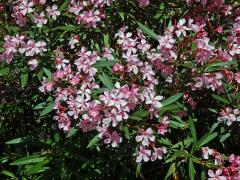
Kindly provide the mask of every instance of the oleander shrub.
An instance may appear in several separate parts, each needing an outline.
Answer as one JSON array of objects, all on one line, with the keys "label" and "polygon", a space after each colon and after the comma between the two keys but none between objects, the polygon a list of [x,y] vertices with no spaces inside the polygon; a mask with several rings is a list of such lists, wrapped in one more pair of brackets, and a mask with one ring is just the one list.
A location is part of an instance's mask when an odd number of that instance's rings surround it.
[{"label": "oleander shrub", "polygon": [[235,0],[70,0],[12,0],[8,1],[0,1],[0,114],[0,158],[1,164],[0,175],[1,179],[164,179],[179,179],[240,180],[240,147],[239,143],[240,133],[240,73],[239,69],[240,55],[240,2]]}]

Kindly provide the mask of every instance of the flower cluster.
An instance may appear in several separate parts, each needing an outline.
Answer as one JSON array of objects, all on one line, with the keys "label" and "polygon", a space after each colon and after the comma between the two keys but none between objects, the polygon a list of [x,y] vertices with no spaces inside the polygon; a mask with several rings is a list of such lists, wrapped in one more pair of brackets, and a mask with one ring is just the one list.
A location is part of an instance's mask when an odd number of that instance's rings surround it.
[{"label": "flower cluster", "polygon": [[2,54],[0,54],[0,61],[6,61],[9,63],[13,60],[14,56],[15,56],[19,53],[31,58],[28,63],[29,64],[29,68],[32,70],[36,68],[38,64],[38,62],[36,58],[32,58],[37,56],[35,55],[40,55],[40,56],[45,52],[47,51],[46,44],[44,41],[37,41],[37,42],[31,39],[28,39],[27,36],[17,34],[16,36],[12,36],[6,35],[4,38],[5,42],[3,46],[4,50]]},{"label": "flower cluster", "polygon": [[239,123],[240,119],[240,110],[238,109],[233,109],[230,107],[225,107],[227,108],[221,109],[220,116],[219,118],[218,116],[218,121],[223,122],[225,122],[228,126],[232,125],[233,122],[238,121]]},{"label": "flower cluster", "polygon": [[18,25],[22,27],[26,25],[27,21],[27,18],[30,17],[32,22],[36,24],[36,26],[41,28],[43,25],[47,24],[49,18],[56,20],[59,15],[60,15],[60,11],[58,10],[58,6],[55,4],[51,6],[47,6],[45,10],[41,11],[37,10],[40,8],[34,8],[37,6],[43,6],[46,2],[46,0],[42,0],[38,1],[34,0],[17,0],[12,4],[14,4],[13,9],[12,16]]},{"label": "flower cluster", "polygon": [[[227,126],[234,126],[240,119],[239,101],[240,77],[239,67],[240,53],[240,7],[232,10],[232,6],[226,5],[225,0],[186,0],[182,3],[161,2],[160,8],[150,6],[155,1],[145,0],[126,1],[102,0],[72,0],[63,2],[40,0],[16,0],[11,2],[11,15],[14,21],[7,24],[5,29],[11,34],[4,37],[3,48],[0,48],[0,62],[6,62],[14,66],[13,60],[21,62],[21,70],[28,66],[31,71],[27,74],[32,82],[38,82],[42,78],[40,90],[44,96],[48,96],[49,107],[45,102],[36,107],[43,110],[40,116],[51,117],[46,112],[55,109],[53,118],[60,129],[67,133],[77,128],[81,133],[89,135],[102,142],[102,146],[115,149],[125,143],[130,146],[136,162],[141,163],[163,159],[166,153],[167,162],[173,161],[174,165],[180,166],[183,161],[189,160],[189,170],[192,161],[195,167],[202,162],[202,158],[196,158],[198,149],[194,141],[201,138],[197,144],[201,147],[203,157],[213,168],[208,171],[209,179],[240,179],[240,156],[230,155],[227,163],[224,155],[217,151],[200,145],[214,140],[216,134],[224,131]],[[172,15],[164,14],[165,21],[160,21],[161,29],[157,24],[142,19],[135,21],[134,13],[144,12],[150,10],[157,11],[153,19],[158,19],[166,10],[177,14]],[[112,12],[126,6],[135,7],[127,15],[124,11]],[[184,8],[184,15],[179,15],[173,9],[179,6]],[[175,163],[186,152],[192,157]],[[211,133],[207,138],[203,133],[211,126]],[[48,62],[40,63],[41,56],[48,58]],[[215,146],[223,146],[223,139]],[[214,121],[224,122],[212,125]],[[0,76],[5,74],[0,68]],[[15,22],[20,27],[12,26]],[[114,27],[109,32],[110,24]],[[115,23],[111,18],[119,21]],[[22,81],[22,88],[26,87]],[[47,109],[54,105],[54,109]],[[231,132],[237,129],[232,127]],[[139,28],[134,29],[138,24]]]},{"label": "flower cluster", "polygon": [[[208,159],[210,154],[212,156],[215,158],[215,165],[218,165],[218,169],[217,170],[209,169],[208,172],[208,176],[209,176],[208,180],[216,180],[214,179],[226,180],[231,179],[236,180],[240,178],[240,156],[236,156],[233,154],[231,154],[228,158],[228,163],[225,163],[223,156],[220,153],[213,149],[209,149],[208,147],[203,147],[202,150],[204,158],[204,159]],[[225,164],[228,164],[226,167]]]},{"label": "flower cluster", "polygon": [[115,0],[87,0],[81,1],[71,0],[69,6],[67,10],[67,12],[74,14],[76,20],[78,24],[82,24],[89,28],[91,27],[95,28],[97,25],[97,23],[101,21],[105,16],[103,9],[106,5],[109,6]]},{"label": "flower cluster", "polygon": [[142,160],[145,162],[149,161],[150,158],[152,160],[150,161],[155,161],[157,159],[161,160],[163,157],[163,155],[167,153],[167,150],[165,146],[157,148],[155,147],[156,141],[155,142],[156,137],[153,135],[153,131],[152,128],[145,129],[147,130],[141,129],[139,131],[139,135],[137,135],[135,139],[137,143],[138,142],[141,142],[141,144],[137,153],[136,163],[137,162],[141,162]]}]

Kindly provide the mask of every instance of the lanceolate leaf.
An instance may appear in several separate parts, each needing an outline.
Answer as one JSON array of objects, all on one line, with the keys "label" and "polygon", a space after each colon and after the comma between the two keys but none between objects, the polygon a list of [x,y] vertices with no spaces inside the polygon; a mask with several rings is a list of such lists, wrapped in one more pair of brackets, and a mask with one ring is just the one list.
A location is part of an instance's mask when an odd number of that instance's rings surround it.
[{"label": "lanceolate leaf", "polygon": [[59,11],[62,12],[66,10],[70,1],[71,0],[65,0],[61,6],[60,5]]},{"label": "lanceolate leaf", "polygon": [[197,138],[196,131],[193,119],[190,117],[189,120],[189,126],[191,133],[192,136],[195,142],[197,142]]},{"label": "lanceolate leaf", "polygon": [[16,178],[16,176],[11,172],[6,170],[2,170],[0,173],[1,174],[5,175],[12,178]]},{"label": "lanceolate leaf", "polygon": [[47,75],[48,79],[51,79],[52,73],[50,72],[51,71],[45,68],[43,68],[45,74]]},{"label": "lanceolate leaf", "polygon": [[41,155],[31,155],[33,156],[29,156],[22,158],[16,160],[9,164],[12,165],[22,165],[36,163],[41,162],[45,160],[45,158],[40,156]]},{"label": "lanceolate leaf", "polygon": [[188,170],[189,172],[189,176],[191,180],[195,180],[195,175],[196,171],[195,171],[192,159],[190,157],[189,162],[189,166]]},{"label": "lanceolate leaf", "polygon": [[141,23],[139,22],[137,22],[138,25],[141,30],[150,37],[156,40],[157,40],[157,34],[153,31]]},{"label": "lanceolate leaf", "polygon": [[204,137],[200,139],[198,144],[200,144],[197,146],[201,147],[208,143],[217,137],[218,133],[216,132],[208,135],[207,133],[207,136],[202,136]]},{"label": "lanceolate leaf", "polygon": [[66,137],[68,138],[75,135],[78,130],[79,129],[73,128],[71,128]]},{"label": "lanceolate leaf", "polygon": [[227,138],[229,138],[231,134],[229,133],[224,134],[220,139],[220,142],[224,142]]},{"label": "lanceolate leaf", "polygon": [[167,106],[174,103],[175,102],[180,98],[182,97],[183,93],[179,93],[179,94],[172,96],[171,97],[167,99],[162,102],[163,106]]},{"label": "lanceolate leaf", "polygon": [[99,75],[99,78],[104,85],[105,86],[109,89],[112,89],[114,87],[112,82],[108,75],[103,72],[102,75]]},{"label": "lanceolate leaf", "polygon": [[20,77],[21,79],[21,86],[24,87],[27,85],[28,79],[28,75],[29,77],[28,72],[23,72]]},{"label": "lanceolate leaf", "polygon": [[42,116],[46,115],[52,111],[55,105],[55,104],[56,103],[52,102],[50,103],[49,103],[47,107],[40,113],[40,116]]},{"label": "lanceolate leaf", "polygon": [[6,144],[18,144],[22,142],[23,142],[23,138],[17,138],[6,142]]},{"label": "lanceolate leaf", "polygon": [[214,94],[211,96],[218,101],[226,104],[230,104],[230,102],[225,98],[221,96]]},{"label": "lanceolate leaf", "polygon": [[92,147],[93,146],[100,140],[98,136],[95,136],[89,143],[87,147],[88,148]]}]

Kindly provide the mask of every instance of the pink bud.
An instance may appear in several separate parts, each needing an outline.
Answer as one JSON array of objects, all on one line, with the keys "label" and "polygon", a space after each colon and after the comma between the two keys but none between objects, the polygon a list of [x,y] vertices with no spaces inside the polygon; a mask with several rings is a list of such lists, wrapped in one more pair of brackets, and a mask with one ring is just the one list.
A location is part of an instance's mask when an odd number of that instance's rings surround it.
[{"label": "pink bud", "polygon": [[221,33],[219,34],[223,33],[223,27],[222,26],[218,26],[216,30],[216,32]]},{"label": "pink bud", "polygon": [[122,69],[121,65],[117,63],[118,64],[114,64],[113,69],[114,73],[117,73],[121,71]]}]

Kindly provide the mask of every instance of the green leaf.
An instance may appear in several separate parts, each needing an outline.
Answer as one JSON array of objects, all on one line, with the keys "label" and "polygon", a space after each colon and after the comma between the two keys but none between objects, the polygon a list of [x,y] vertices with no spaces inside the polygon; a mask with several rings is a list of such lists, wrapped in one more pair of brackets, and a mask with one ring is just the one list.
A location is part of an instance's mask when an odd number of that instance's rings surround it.
[{"label": "green leaf", "polygon": [[189,155],[187,151],[185,150],[177,150],[174,154],[175,157],[188,157]]},{"label": "green leaf", "polygon": [[75,135],[78,130],[79,129],[77,129],[73,127],[74,128],[71,128],[66,137],[67,138],[69,138]]},{"label": "green leaf", "polygon": [[212,108],[208,108],[209,111],[214,113],[217,114],[218,114],[218,111],[217,110]]},{"label": "green leaf", "polygon": [[189,121],[189,126],[191,133],[192,136],[195,142],[197,142],[197,138],[195,126],[192,118],[190,116]]},{"label": "green leaf", "polygon": [[52,31],[61,30],[69,32],[72,31],[76,31],[79,27],[72,25],[66,25],[64,26],[59,26],[55,28],[52,29]]},{"label": "green leaf", "polygon": [[23,72],[20,77],[21,79],[21,86],[24,87],[27,85],[28,79],[28,75],[29,77],[28,72]]},{"label": "green leaf", "polygon": [[1,68],[0,71],[0,76],[5,76],[9,74],[10,70],[10,68],[8,67],[3,67],[5,68]]},{"label": "green leaf", "polygon": [[54,136],[55,143],[56,141],[58,143],[60,141],[61,137],[59,133],[55,133]]},{"label": "green leaf", "polygon": [[5,175],[12,178],[16,178],[16,176],[11,172],[6,170],[2,170],[0,173],[1,174]]},{"label": "green leaf", "polygon": [[115,61],[113,60],[109,61],[105,59],[101,58],[103,59],[98,61],[93,65],[93,67],[98,68],[107,67],[111,67],[119,61]]},{"label": "green leaf", "polygon": [[131,115],[136,116],[143,118],[147,117],[149,113],[147,113],[149,112],[143,109],[138,109],[140,110],[136,111]]},{"label": "green leaf", "polygon": [[124,13],[125,12],[118,12],[120,16],[123,21],[125,20]]},{"label": "green leaf", "polygon": [[105,47],[109,47],[109,35],[107,34],[105,34],[103,35],[104,39],[104,45]]},{"label": "green leaf", "polygon": [[182,94],[184,93],[179,93],[179,94],[172,96],[171,97],[167,99],[162,102],[163,106],[167,106],[174,103],[175,102],[184,95]]},{"label": "green leaf", "polygon": [[183,124],[179,122],[171,120],[169,126],[176,129],[185,127],[185,124]]},{"label": "green leaf", "polygon": [[231,65],[235,65],[239,63],[236,61],[227,61],[225,62],[217,62],[210,64],[206,67],[205,72],[211,68],[216,67],[222,67]]},{"label": "green leaf", "polygon": [[161,144],[163,144],[169,146],[171,145],[171,141],[169,139],[165,138],[161,138],[161,139],[157,141]]},{"label": "green leaf", "polygon": [[142,118],[137,116],[131,115],[130,114],[129,119],[130,119],[138,121],[141,121],[142,119]]},{"label": "green leaf", "polygon": [[20,28],[17,26],[5,26],[8,31],[11,31],[16,33],[19,32]]},{"label": "green leaf", "polygon": [[28,171],[27,169],[27,174],[30,175],[38,173],[43,172],[49,169],[49,167],[42,167],[49,162],[49,160],[45,160],[45,161],[34,164],[31,168],[30,167]]},{"label": "green leaf", "polygon": [[151,30],[147,27],[141,23],[139,22],[137,22],[138,25],[141,30],[150,37],[156,40],[157,40],[157,34],[153,31]]},{"label": "green leaf", "polygon": [[13,139],[11,140],[6,142],[5,144],[17,144],[22,143],[24,138],[15,138],[17,139]]},{"label": "green leaf", "polygon": [[137,163],[136,170],[136,177],[138,177],[140,175],[141,171],[141,163]]},{"label": "green leaf", "polygon": [[171,112],[173,112],[177,110],[179,112],[178,110],[181,108],[182,108],[182,106],[178,104],[170,104],[172,105],[164,106],[160,109],[160,113],[163,114],[168,111]]},{"label": "green leaf", "polygon": [[70,0],[65,0],[61,6],[60,5],[59,11],[62,12],[66,10],[68,6]]},{"label": "green leaf", "polygon": [[164,180],[166,180],[170,178],[173,174],[175,170],[175,163],[172,163],[170,166],[168,171],[164,178]]},{"label": "green leaf", "polygon": [[53,111],[53,109],[55,105],[55,104],[56,103],[52,102],[50,103],[49,103],[45,109],[40,113],[40,117],[41,117],[48,114],[52,111]]},{"label": "green leaf", "polygon": [[218,126],[218,125],[221,123],[217,122],[213,124],[209,132],[210,133],[214,132],[214,131]]},{"label": "green leaf", "polygon": [[47,167],[42,167],[41,165],[37,164],[35,165],[30,169],[28,170],[27,174],[30,175],[43,172],[51,168]]},{"label": "green leaf", "polygon": [[220,142],[224,142],[226,139],[230,137],[231,133],[228,133],[224,134],[222,137],[221,135]]},{"label": "green leaf", "polygon": [[99,78],[106,88],[107,87],[108,89],[112,89],[114,86],[111,80],[108,75],[103,72],[102,71],[102,75],[99,75]]},{"label": "green leaf", "polygon": [[98,53],[100,53],[100,48],[98,42],[97,44],[96,42],[95,47]]},{"label": "green leaf", "polygon": [[93,146],[98,142],[100,141],[98,140],[100,140],[98,136],[95,136],[89,143],[87,147],[88,148],[92,147]]},{"label": "green leaf", "polygon": [[214,133],[213,133],[209,135],[207,133],[207,136],[202,136],[204,137],[200,139],[198,145],[199,143],[198,147],[201,147],[208,143],[217,137],[218,133],[216,132]]},{"label": "green leaf", "polygon": [[43,68],[44,73],[47,75],[48,79],[51,79],[52,73],[50,72],[51,71],[45,68]]},{"label": "green leaf", "polygon": [[214,94],[211,96],[218,101],[219,101],[226,104],[230,104],[230,102],[225,98],[221,96]]},{"label": "green leaf", "polygon": [[190,179],[193,180],[195,179],[195,173],[196,173],[193,163],[192,159],[191,158],[189,159],[188,170]]},{"label": "green leaf", "polygon": [[43,109],[45,107],[46,103],[47,102],[44,102],[40,103],[33,108],[33,109],[38,110],[39,109]]},{"label": "green leaf", "polygon": [[12,165],[23,165],[36,163],[41,162],[45,160],[45,157],[41,157],[40,155],[31,155],[33,156],[29,156],[22,158],[16,160],[9,164]]},{"label": "green leaf", "polygon": [[128,126],[126,126],[128,125],[124,126],[125,136],[127,139],[130,139],[130,136]]}]

